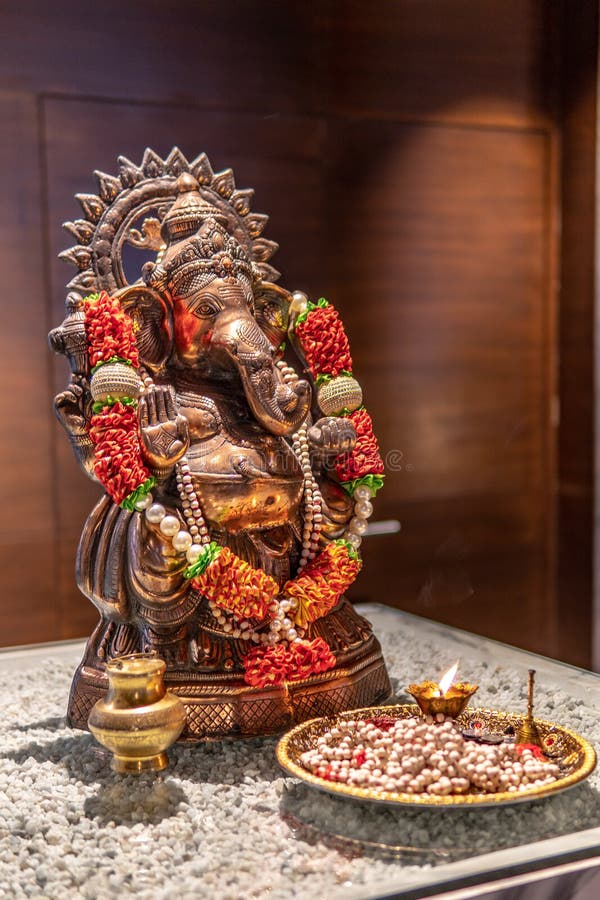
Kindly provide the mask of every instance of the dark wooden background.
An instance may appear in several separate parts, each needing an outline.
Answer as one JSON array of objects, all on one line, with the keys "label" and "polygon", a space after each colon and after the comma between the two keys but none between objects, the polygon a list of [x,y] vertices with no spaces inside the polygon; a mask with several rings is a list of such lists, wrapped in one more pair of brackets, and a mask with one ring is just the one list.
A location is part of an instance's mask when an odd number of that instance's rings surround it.
[{"label": "dark wooden background", "polygon": [[597,4],[556,0],[328,0],[320,2],[107,0],[101,5],[68,1],[5,0],[0,13],[0,147],[1,361],[3,380],[1,404],[0,644],[84,636],[97,616],[74,587],[73,564],[77,537],[97,491],[78,471],[51,411],[51,396],[64,385],[65,365],[46,351],[46,332],[61,321],[68,269],[55,255],[70,243],[59,224],[78,215],[74,192],[93,190],[92,169],[115,172],[119,153],[139,161],[147,144],[164,155],[176,144],[190,157],[205,149],[216,168],[233,167],[238,185],[255,187],[255,207],[272,215],[267,234],[282,245],[275,259],[285,285],[333,300],[347,323],[355,362],[389,467],[388,482],[377,503],[376,517],[401,520],[401,534],[365,540],[366,570],[352,593],[355,599],[379,601],[582,664],[589,664],[592,617],[593,399],[593,302]]}]

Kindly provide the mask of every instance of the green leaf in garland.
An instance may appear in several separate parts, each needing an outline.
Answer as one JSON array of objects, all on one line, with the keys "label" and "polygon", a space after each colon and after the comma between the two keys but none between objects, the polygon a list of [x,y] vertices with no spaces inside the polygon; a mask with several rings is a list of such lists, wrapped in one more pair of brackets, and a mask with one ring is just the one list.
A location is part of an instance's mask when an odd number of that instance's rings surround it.
[{"label": "green leaf in garland", "polygon": [[320,298],[316,303],[311,302],[313,301],[308,301],[305,311],[298,315],[295,321],[294,328],[297,328],[298,325],[305,321],[310,313],[315,310],[319,308],[325,308],[329,306],[328,301],[324,298]]},{"label": "green leaf in garland", "polygon": [[131,511],[135,511],[135,504],[149,493],[156,484],[156,480],[154,476],[150,476],[120,503],[121,508]]},{"label": "green leaf in garland", "polygon": [[351,480],[346,482],[341,482],[341,485],[352,497],[357,487],[361,486],[365,486],[369,488],[371,492],[371,496],[374,498],[383,485],[385,476],[376,474],[368,474],[360,478]]},{"label": "green leaf in garland", "polygon": [[133,363],[129,360],[119,356],[115,355],[105,360],[99,362],[94,366],[92,370],[92,374],[98,371],[102,366],[110,364],[119,363],[132,367],[133,367]]},{"label": "green leaf in garland", "polygon": [[121,403],[126,406],[137,406],[137,400],[129,397],[118,397],[116,398],[109,394],[104,400],[94,402],[92,406],[92,410],[95,415],[101,413],[105,408],[108,409],[117,403]]},{"label": "green leaf in garland", "polygon": [[350,542],[342,538],[334,540],[334,543],[345,547],[349,557],[354,560],[360,560],[360,555],[357,549],[353,547]]},{"label": "green leaf in garland", "polygon": [[218,557],[221,547],[213,541],[203,548],[198,559],[184,571],[184,577],[188,580],[203,574],[207,567]]}]

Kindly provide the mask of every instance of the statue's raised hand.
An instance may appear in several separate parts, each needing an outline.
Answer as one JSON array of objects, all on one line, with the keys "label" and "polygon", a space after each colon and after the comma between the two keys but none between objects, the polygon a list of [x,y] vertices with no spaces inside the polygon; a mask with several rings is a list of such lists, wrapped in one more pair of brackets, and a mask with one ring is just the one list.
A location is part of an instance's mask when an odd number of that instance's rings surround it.
[{"label": "statue's raised hand", "polygon": [[139,403],[139,419],[142,450],[145,460],[154,473],[159,475],[168,473],[187,451],[189,444],[189,436],[186,418],[178,412],[174,396],[169,387],[153,385],[141,397]]},{"label": "statue's raised hand", "polygon": [[91,408],[91,399],[88,386],[83,376],[74,375],[68,387],[54,398],[54,407],[56,416],[70,436],[82,436],[86,434],[89,421],[92,413]]},{"label": "statue's raised hand", "polygon": [[307,435],[311,451],[318,456],[325,459],[350,452],[354,447],[356,440],[356,433],[353,423],[346,417],[322,417],[308,431]]}]

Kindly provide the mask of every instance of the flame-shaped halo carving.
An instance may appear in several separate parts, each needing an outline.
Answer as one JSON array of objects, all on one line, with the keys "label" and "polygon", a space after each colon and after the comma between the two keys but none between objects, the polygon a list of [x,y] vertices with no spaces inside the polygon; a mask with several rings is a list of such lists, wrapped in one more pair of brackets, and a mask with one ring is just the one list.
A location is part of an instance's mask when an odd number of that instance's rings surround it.
[{"label": "flame-shaped halo carving", "polygon": [[104,289],[112,293],[129,286],[123,269],[122,252],[124,244],[131,242],[135,246],[140,234],[137,224],[143,222],[145,216],[157,217],[161,221],[175,199],[175,182],[182,173],[189,172],[198,180],[202,197],[220,210],[226,219],[228,228],[254,263],[262,279],[267,282],[275,282],[280,275],[268,262],[279,245],[261,236],[269,217],[263,214],[251,212],[252,189],[236,189],[233,171],[229,168],[215,174],[205,152],[190,162],[176,146],[164,160],[154,151],[147,147],[139,167],[125,157],[118,157],[119,171],[117,176],[95,171],[98,187],[98,194],[76,194],[85,216],[63,225],[78,242],[58,255],[78,267],[78,273],[67,285],[68,289],[83,294]]}]

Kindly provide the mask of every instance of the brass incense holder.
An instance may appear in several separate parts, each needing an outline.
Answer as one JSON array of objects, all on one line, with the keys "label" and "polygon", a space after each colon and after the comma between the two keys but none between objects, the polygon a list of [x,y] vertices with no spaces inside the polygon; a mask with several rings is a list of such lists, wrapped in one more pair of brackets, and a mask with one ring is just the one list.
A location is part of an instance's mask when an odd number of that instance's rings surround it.
[{"label": "brass incense holder", "polygon": [[540,736],[539,731],[533,717],[534,684],[535,680],[535,670],[530,669],[528,675],[528,699],[527,714],[520,727],[517,734],[517,741],[520,743],[527,743],[539,746],[543,746]]},{"label": "brass incense holder", "polygon": [[466,706],[470,698],[478,690],[478,686],[463,682],[452,684],[446,691],[442,691],[437,683],[430,681],[425,681],[419,684],[410,684],[407,691],[413,696],[423,714],[433,716],[439,713],[454,718],[460,715]]},{"label": "brass incense holder", "polygon": [[160,771],[168,765],[167,748],[173,744],[182,732],[186,719],[184,706],[176,696],[166,691],[162,678],[166,667],[164,661],[154,654],[139,653],[115,658],[107,663],[106,668],[109,681],[109,690],[105,697],[96,703],[89,716],[89,728],[99,742],[113,753],[112,767],[115,772],[123,774],[138,774],[145,771]]}]

